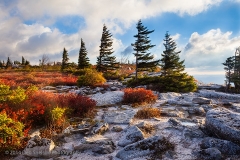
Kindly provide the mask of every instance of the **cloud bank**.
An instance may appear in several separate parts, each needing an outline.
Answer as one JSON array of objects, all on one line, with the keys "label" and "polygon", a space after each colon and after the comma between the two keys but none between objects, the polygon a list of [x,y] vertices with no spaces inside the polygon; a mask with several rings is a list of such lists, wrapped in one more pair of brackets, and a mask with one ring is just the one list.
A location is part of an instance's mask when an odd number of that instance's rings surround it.
[{"label": "cloud bank", "polygon": [[[141,0],[100,0],[96,1],[74,0],[69,1],[63,0],[41,0],[35,1],[23,0],[20,1],[14,0],[9,1],[0,1],[0,34],[1,38],[0,43],[0,59],[5,59],[9,56],[13,60],[19,60],[22,55],[33,63],[38,63],[38,59],[44,54],[47,54],[51,56],[60,55],[60,60],[63,47],[66,47],[70,54],[71,61],[77,61],[77,55],[80,45],[80,40],[82,37],[86,44],[90,58],[94,64],[98,53],[103,24],[104,22],[114,36],[114,49],[116,53],[120,53],[128,46],[124,46],[120,39],[115,38],[115,35],[122,34],[140,19],[144,19],[159,16],[163,13],[168,12],[176,13],[180,16],[188,15],[193,16],[207,10],[213,6],[218,5],[223,0],[200,0],[196,1],[188,0],[182,0],[180,4],[178,0]],[[67,17],[69,16],[75,16],[82,20],[77,32],[70,34],[64,33],[54,25],[63,17]],[[191,37],[189,43],[190,48],[187,50],[189,51],[196,47],[196,43],[194,43],[194,37],[200,38],[195,32]],[[79,23],[76,17],[76,23],[68,24],[76,27]],[[191,57],[191,54],[187,56],[187,58]],[[191,48],[190,44],[195,46]]]}]

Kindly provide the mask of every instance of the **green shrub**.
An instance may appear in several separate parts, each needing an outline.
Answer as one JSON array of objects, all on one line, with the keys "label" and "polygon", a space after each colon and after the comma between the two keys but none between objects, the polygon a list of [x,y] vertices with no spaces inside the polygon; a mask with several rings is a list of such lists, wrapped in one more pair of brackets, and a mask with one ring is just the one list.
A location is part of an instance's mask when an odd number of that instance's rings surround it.
[{"label": "green shrub", "polygon": [[55,122],[59,121],[64,115],[66,109],[64,108],[54,107],[56,108],[52,109],[51,114],[52,121]]},{"label": "green shrub", "polygon": [[0,103],[9,103],[18,104],[24,101],[27,97],[26,93],[25,95],[25,90],[23,88],[19,87],[15,88],[17,89],[11,90],[10,91],[10,87],[6,85],[0,84]]},{"label": "green shrub", "polygon": [[179,74],[172,75],[166,76],[160,76],[150,77],[146,77],[138,78],[136,81],[134,78],[128,81],[127,84],[128,87],[134,87],[140,85],[147,85],[148,89],[149,89],[161,92],[192,92],[197,90],[197,86],[193,77],[185,73],[181,73]]},{"label": "green shrub", "polygon": [[110,72],[106,72],[103,74],[104,78],[110,80],[111,79],[112,80],[116,80],[120,78],[121,77],[117,71],[115,72],[108,71]]},{"label": "green shrub", "polygon": [[13,150],[14,149],[18,149],[19,146],[20,148],[21,142],[20,136],[21,138],[23,135],[23,133],[24,125],[20,122],[12,120],[14,119],[9,118],[5,112],[1,112],[3,113],[0,113],[0,152],[4,151],[5,150],[9,149]]},{"label": "green shrub", "polygon": [[85,74],[78,77],[78,81],[77,82],[78,86],[92,86],[101,85],[105,83],[106,81],[106,80],[102,75],[102,73],[95,71],[97,70],[90,69],[86,69],[86,73]]},{"label": "green shrub", "polygon": [[0,84],[0,103],[2,103],[6,101],[7,101],[8,94],[9,96],[11,94],[10,87],[6,85]]},{"label": "green shrub", "polygon": [[87,69],[80,69],[76,70],[73,74],[76,76],[81,76],[86,74],[86,72],[91,68]]}]

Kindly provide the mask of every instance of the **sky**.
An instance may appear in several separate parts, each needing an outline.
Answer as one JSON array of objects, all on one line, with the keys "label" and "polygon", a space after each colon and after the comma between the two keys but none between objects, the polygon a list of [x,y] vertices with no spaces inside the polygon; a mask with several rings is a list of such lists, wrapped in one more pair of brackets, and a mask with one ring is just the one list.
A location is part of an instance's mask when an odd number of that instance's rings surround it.
[{"label": "sky", "polygon": [[152,44],[157,45],[149,51],[154,55],[155,59],[160,59],[164,48],[163,43],[164,35],[168,31],[177,44],[177,51],[181,51],[180,55],[180,59],[185,61],[185,71],[189,74],[194,76],[200,81],[207,83],[213,83],[224,84],[224,72],[222,63],[229,57],[234,55],[235,51],[240,45],[240,0],[138,0],[67,0],[0,0],[0,60],[6,61],[8,56],[12,61],[16,60],[21,61],[22,56],[34,65],[39,65],[39,60],[43,55],[47,55],[51,61],[61,62],[63,49],[65,47],[68,51],[70,62],[77,63],[81,39],[82,38],[85,43],[91,63],[96,65],[96,60],[99,53],[99,48],[103,25],[104,23],[112,34],[114,54],[118,61],[125,60],[134,61],[133,51],[131,45],[136,40],[133,36],[137,33],[136,24],[141,19],[143,25],[154,32],[149,35]]}]

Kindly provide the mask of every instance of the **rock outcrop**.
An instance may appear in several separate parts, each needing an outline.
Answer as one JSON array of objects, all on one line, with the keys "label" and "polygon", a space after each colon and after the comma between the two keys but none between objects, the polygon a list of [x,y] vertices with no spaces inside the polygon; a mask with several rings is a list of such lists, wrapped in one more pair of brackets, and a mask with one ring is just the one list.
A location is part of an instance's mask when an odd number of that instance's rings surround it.
[{"label": "rock outcrop", "polygon": [[239,145],[240,143],[240,113],[233,112],[227,109],[223,108],[215,108],[217,109],[213,109],[207,112],[206,117],[206,128],[213,134],[222,139],[228,140]]},{"label": "rock outcrop", "polygon": [[217,148],[222,154],[229,155],[240,155],[240,146],[239,146],[236,144],[226,140],[223,140],[215,138],[209,137],[207,137],[203,139],[200,145],[200,146],[202,149],[213,148]]},{"label": "rock outcrop", "polygon": [[142,131],[136,126],[133,126],[124,130],[123,134],[118,143],[119,146],[125,147],[127,145],[134,143],[143,139],[144,139]]},{"label": "rock outcrop", "polygon": [[201,97],[195,97],[197,98],[193,98],[192,101],[193,103],[200,104],[210,104],[211,103],[211,99],[209,99]]},{"label": "rock outcrop", "polygon": [[49,139],[45,138],[41,138],[40,136],[36,135],[30,139],[27,144],[26,148],[24,150],[24,154],[25,156],[41,158],[50,158],[56,156],[58,154],[55,150],[54,152],[55,145],[53,141]]},{"label": "rock outcrop", "polygon": [[156,136],[146,139],[142,140],[132,144],[125,147],[116,154],[116,157],[121,159],[122,160],[128,160],[140,157],[140,156],[144,156],[149,155],[155,153],[155,152],[159,154],[164,152],[170,149],[173,149],[173,145],[167,140],[162,136]]}]

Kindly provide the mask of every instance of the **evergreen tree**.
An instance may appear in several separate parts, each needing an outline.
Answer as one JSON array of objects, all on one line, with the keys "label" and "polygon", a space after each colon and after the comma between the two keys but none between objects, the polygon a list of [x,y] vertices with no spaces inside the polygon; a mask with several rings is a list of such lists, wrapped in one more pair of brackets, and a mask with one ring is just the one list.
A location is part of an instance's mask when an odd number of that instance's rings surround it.
[{"label": "evergreen tree", "polygon": [[15,60],[14,63],[16,65],[21,65],[21,63],[19,61]]},{"label": "evergreen tree", "polygon": [[20,64],[25,65],[26,62],[25,61],[24,57],[22,55],[22,63]]},{"label": "evergreen tree", "polygon": [[27,60],[26,60],[24,65],[30,65],[30,62]]},{"label": "evergreen tree", "polygon": [[0,68],[5,66],[2,65],[4,64],[3,63],[0,59]]},{"label": "evergreen tree", "polygon": [[118,68],[119,68],[119,63],[116,62],[116,58],[115,56],[111,56],[113,52],[112,44],[113,42],[112,37],[111,39],[112,35],[107,28],[105,24],[104,23],[102,35],[101,39],[100,52],[99,56],[97,58],[97,65],[96,69],[100,72],[103,72],[112,71]]},{"label": "evergreen tree", "polygon": [[234,58],[234,73],[231,79],[232,79],[233,84],[234,82],[235,92],[238,92],[239,94],[240,90],[240,45],[237,49],[236,47],[236,50]]},{"label": "evergreen tree", "polygon": [[6,68],[11,67],[12,67],[12,63],[13,64],[9,57],[8,57],[6,65]]},{"label": "evergreen tree", "polygon": [[136,53],[134,53],[134,54],[136,58],[136,77],[135,77],[137,80],[137,75],[139,71],[146,71],[155,69],[159,63],[160,60],[155,60],[154,62],[154,57],[148,50],[154,47],[156,45],[152,45],[150,40],[149,39],[148,35],[153,32],[155,31],[153,30],[150,31],[146,28],[148,27],[144,27],[141,21],[142,20],[139,20],[136,27],[138,32],[134,37],[136,38],[136,40],[134,44],[131,45],[135,48],[133,48]]},{"label": "evergreen tree", "polygon": [[164,52],[163,50],[162,58],[160,64],[162,72],[163,70],[163,75],[165,76],[167,75],[171,75],[175,73],[179,73],[183,71],[184,71],[185,67],[183,64],[184,63],[184,59],[183,61],[180,61],[179,54],[181,51],[175,51],[176,49],[176,44],[175,42],[170,36],[167,31],[167,33],[165,35],[165,40],[164,38],[165,44],[164,42],[165,50]]},{"label": "evergreen tree", "polygon": [[81,38],[81,46],[79,51],[78,66],[79,69],[83,69],[88,67],[90,66],[89,59],[87,56],[87,51],[85,45],[85,44]]},{"label": "evergreen tree", "polygon": [[225,78],[226,76],[227,91],[228,91],[230,87],[230,83],[232,82],[232,78],[234,66],[235,64],[234,57],[228,57],[224,63],[221,63],[225,66],[224,69],[226,71]]},{"label": "evergreen tree", "polygon": [[61,71],[62,71],[68,67],[68,62],[69,58],[68,57],[68,53],[66,49],[64,47],[63,52],[62,58]]},{"label": "evergreen tree", "polygon": [[179,92],[186,92],[195,91],[197,88],[194,78],[186,73],[183,73],[183,72],[185,68],[184,64],[184,60],[180,61],[179,53],[182,51],[175,51],[177,47],[175,42],[170,36],[167,31],[165,35],[164,43],[165,49],[162,55],[162,59],[160,60],[160,64],[162,72],[160,88],[164,91]]}]

